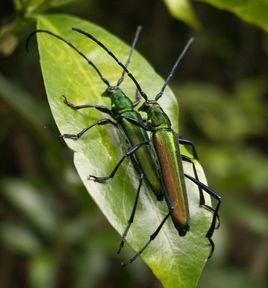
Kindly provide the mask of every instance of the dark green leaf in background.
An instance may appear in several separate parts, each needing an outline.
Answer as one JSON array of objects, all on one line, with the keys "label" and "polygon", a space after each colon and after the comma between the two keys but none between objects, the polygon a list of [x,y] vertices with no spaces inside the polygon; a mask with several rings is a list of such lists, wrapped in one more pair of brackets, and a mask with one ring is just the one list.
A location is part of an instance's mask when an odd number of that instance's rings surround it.
[{"label": "dark green leaf in background", "polygon": [[169,11],[172,16],[184,22],[190,26],[195,29],[201,28],[201,24],[193,9],[191,4],[190,1],[186,0],[164,0],[165,4],[166,4]]},{"label": "dark green leaf in background", "polygon": [[254,24],[262,28],[267,31],[268,31],[268,0],[198,0],[198,1],[207,3],[221,9],[227,10],[235,14],[241,18],[246,21]]},{"label": "dark green leaf in background", "polygon": [[[204,2],[220,9],[226,10],[230,12],[235,14],[243,20],[256,25],[268,31],[268,19],[267,15],[268,7],[268,0],[198,0],[194,2]],[[164,0],[165,4],[166,4],[171,15],[176,18],[184,22],[196,30],[202,26],[192,6],[192,1],[186,0]]]},{"label": "dark green leaf in background", "polygon": [[2,192],[3,195],[10,205],[14,208],[26,218],[30,221],[32,225],[45,234],[51,234],[56,232],[57,220],[57,216],[52,206],[46,196],[40,194],[40,191],[35,190],[33,187],[26,182],[20,180],[10,179],[1,180]]},{"label": "dark green leaf in background", "polygon": [[26,255],[32,255],[40,251],[43,247],[41,242],[31,230],[23,225],[18,225],[11,222],[2,222],[0,225],[0,239],[1,243],[5,245],[5,247],[6,247],[12,251],[14,251],[19,254]]}]

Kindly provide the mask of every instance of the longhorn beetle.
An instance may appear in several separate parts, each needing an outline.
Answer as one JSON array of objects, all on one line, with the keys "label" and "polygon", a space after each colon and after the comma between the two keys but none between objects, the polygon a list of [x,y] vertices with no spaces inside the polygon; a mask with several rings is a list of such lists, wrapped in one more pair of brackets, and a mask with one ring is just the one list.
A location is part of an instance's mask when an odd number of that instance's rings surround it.
[{"label": "longhorn beetle", "polygon": [[157,102],[163,94],[177,67],[188,49],[193,42],[193,38],[190,39],[176,61],[160,91],[156,96],[154,100],[150,100],[139,84],[134,76],[104,44],[89,33],[77,28],[72,29],[84,35],[92,40],[105,50],[123,69],[134,83],[139,93],[143,97],[144,101],[138,111],[144,111],[147,115],[147,121],[144,122],[139,119],[135,119],[127,116],[126,119],[134,125],[152,133],[152,138],[148,143],[152,145],[156,154],[161,182],[169,210],[168,214],[164,218],[153,234],[151,234],[148,241],[128,262],[123,264],[123,267],[135,260],[146,248],[149,244],[157,235],[163,226],[167,219],[171,216],[175,227],[178,231],[180,236],[184,236],[189,231],[190,225],[190,220],[187,194],[184,176],[199,186],[211,196],[217,200],[217,204],[215,209],[210,227],[206,235],[211,245],[211,252],[209,258],[214,250],[214,244],[211,238],[216,227],[217,217],[221,202],[221,197],[214,191],[193,177],[183,173],[182,159],[190,160],[181,155],[179,145],[180,141],[171,126],[171,122],[166,114]]},{"label": "longhorn beetle", "polygon": [[[87,63],[93,67],[103,82],[107,85],[107,89],[103,92],[102,96],[110,98],[112,109],[103,106],[87,104],[79,105],[75,105],[69,102],[65,96],[63,96],[64,102],[67,106],[74,110],[89,108],[93,108],[98,110],[111,116],[115,121],[108,118],[102,119],[88,126],[76,134],[63,134],[62,137],[77,140],[85,133],[95,126],[102,125],[111,124],[120,129],[123,133],[130,149],[122,158],[115,167],[110,175],[106,177],[97,177],[90,174],[89,179],[99,182],[104,182],[114,176],[117,170],[126,157],[130,157],[135,168],[140,177],[140,181],[138,187],[131,215],[128,221],[128,224],[123,234],[118,252],[119,253],[124,244],[126,236],[133,221],[143,180],[145,180],[160,202],[165,195],[165,200],[170,203],[167,193],[163,193],[163,185],[160,184],[159,179],[158,168],[154,159],[155,157],[154,152],[149,145],[149,139],[145,130],[130,123],[128,118],[142,121],[140,114],[133,109],[140,101],[139,97],[134,103],[127,97],[119,87],[123,81],[126,72],[123,70],[122,74],[117,82],[116,86],[111,86],[109,82],[102,74],[96,65],[91,61],[79,50],[74,45],[58,35],[50,31],[38,29],[32,32],[27,39],[26,48],[28,50],[29,41],[32,36],[37,33],[45,33],[60,40],[76,51]],[[128,58],[125,65],[127,67],[130,62],[132,54],[140,33],[141,28],[138,26]],[[188,140],[180,139],[180,143],[186,144],[191,146],[195,160],[197,155],[194,145]],[[193,163],[193,171],[198,183],[200,184],[194,162],[189,158],[183,155],[183,160]],[[214,212],[213,208],[204,204],[204,199],[202,190],[200,187],[200,199],[203,199],[200,204],[209,210]]]},{"label": "longhorn beetle", "polygon": [[[102,81],[107,87],[102,94],[103,97],[111,98],[111,109],[105,106],[88,104],[79,105],[75,105],[69,102],[65,96],[63,96],[63,102],[69,107],[74,110],[89,109],[95,109],[110,116],[114,121],[109,118],[104,118],[84,128],[83,130],[76,134],[64,134],[60,136],[63,138],[77,140],[92,128],[96,126],[111,124],[122,132],[125,139],[128,145],[129,149],[118,163],[108,177],[98,177],[91,175],[87,179],[102,183],[113,177],[125,158],[130,157],[131,160],[140,178],[131,215],[128,221],[128,224],[122,236],[118,252],[123,248],[126,237],[130,227],[133,222],[140,192],[142,186],[142,182],[145,180],[159,201],[163,200],[162,188],[159,179],[157,168],[154,159],[153,151],[148,145],[144,146],[143,143],[147,143],[149,139],[146,131],[145,130],[133,125],[126,120],[125,119],[127,116],[141,121],[141,115],[133,108],[140,102],[140,98],[137,98],[133,103],[120,88],[120,84],[123,82],[125,75],[125,70],[122,74],[115,86],[112,86],[106,78],[102,74],[96,65],[91,61],[75,46],[60,36],[50,31],[38,29],[34,31],[28,36],[26,44],[26,50],[28,50],[29,42],[33,35],[39,33],[44,33],[54,37],[65,43],[79,54],[88,64],[92,66],[99,76]],[[125,66],[128,66],[141,30],[140,25],[137,29]]]}]

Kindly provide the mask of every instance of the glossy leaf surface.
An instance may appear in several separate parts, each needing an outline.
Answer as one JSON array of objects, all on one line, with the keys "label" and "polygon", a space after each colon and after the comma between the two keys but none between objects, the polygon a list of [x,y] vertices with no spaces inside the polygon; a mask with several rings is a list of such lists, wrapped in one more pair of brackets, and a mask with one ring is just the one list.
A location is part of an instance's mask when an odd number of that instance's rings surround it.
[{"label": "glossy leaf surface", "polygon": [[[73,111],[63,103],[61,95],[65,95],[69,101],[75,104],[83,104],[87,103],[104,105],[110,107],[109,99],[100,97],[105,87],[94,70],[75,52],[65,44],[56,39],[44,34],[38,34],[38,42],[42,71],[49,103],[54,118],[61,134],[66,133],[77,133],[88,125],[107,116],[92,109]],[[90,194],[113,227],[121,234],[125,227],[133,205],[135,193],[138,185],[138,178],[129,160],[124,163],[114,178],[106,184],[101,184],[86,180],[89,174],[100,176],[107,176],[126,150],[118,130],[108,125],[103,127],[94,127],[79,140],[66,140],[67,145],[74,151],[74,164],[85,186]],[[180,237],[174,228],[171,219],[167,222],[163,229],[147,250],[142,254],[142,258],[160,280],[164,287],[176,288],[183,287],[192,288],[196,286],[210,250],[207,240],[205,236],[211,220],[211,213],[199,207],[199,197],[198,190],[195,185],[186,180],[189,197],[191,218],[191,231],[184,237]],[[51,15],[38,17],[38,28],[51,30],[69,40],[88,56],[95,63],[110,82],[114,84],[121,74],[121,70],[109,56],[93,42],[70,29],[76,27],[91,33],[103,42],[124,62],[127,57],[130,47],[105,30],[93,24],[74,17],[66,16]],[[152,192],[143,186],[135,220],[128,236],[128,243],[136,251],[144,245],[150,235],[156,228],[167,212],[165,203],[157,202]],[[158,92],[163,82],[146,60],[135,51],[130,68],[146,92],[152,98]],[[160,102],[174,124],[173,128],[177,131],[178,113],[177,103],[171,89],[167,90]],[[125,79],[122,88],[134,101],[135,87],[129,79]],[[190,164],[184,164],[184,171],[192,175],[192,168]],[[201,167],[198,165],[200,177],[204,183],[205,178]],[[211,203],[208,197],[207,204]]]}]

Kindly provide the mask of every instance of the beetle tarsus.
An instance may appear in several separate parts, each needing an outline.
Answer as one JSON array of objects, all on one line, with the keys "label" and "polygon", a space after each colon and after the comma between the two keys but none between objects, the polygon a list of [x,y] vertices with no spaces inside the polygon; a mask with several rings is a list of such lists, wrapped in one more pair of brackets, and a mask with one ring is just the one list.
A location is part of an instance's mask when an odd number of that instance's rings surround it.
[{"label": "beetle tarsus", "polygon": [[60,138],[68,139],[77,140],[80,138],[79,134],[62,134],[61,136],[60,134]]},{"label": "beetle tarsus", "polygon": [[215,245],[212,239],[210,238],[208,238],[209,242],[211,248],[210,253],[208,257],[209,260],[211,258],[213,254],[215,249]]},{"label": "beetle tarsus", "polygon": [[[214,214],[215,213],[215,209],[205,204],[199,206],[209,211]],[[218,214],[216,214],[217,222],[215,226],[215,230],[218,230],[220,227],[220,219]]]},{"label": "beetle tarsus", "polygon": [[125,267],[137,259],[137,257],[141,255],[146,248],[147,248],[151,241],[153,241],[161,230],[166,221],[169,217],[171,215],[171,211],[169,211],[169,212],[163,219],[160,224],[155,231],[151,234],[149,239],[145,245],[131,258],[126,262],[121,263],[121,267]]},{"label": "beetle tarsus", "polygon": [[77,110],[76,106],[67,100],[66,96],[64,95],[62,95],[63,101],[63,103],[69,107],[74,110]]},{"label": "beetle tarsus", "polygon": [[106,181],[110,179],[110,177],[98,177],[93,175],[89,175],[87,179],[90,180],[94,181],[95,182],[101,183],[105,183]]}]

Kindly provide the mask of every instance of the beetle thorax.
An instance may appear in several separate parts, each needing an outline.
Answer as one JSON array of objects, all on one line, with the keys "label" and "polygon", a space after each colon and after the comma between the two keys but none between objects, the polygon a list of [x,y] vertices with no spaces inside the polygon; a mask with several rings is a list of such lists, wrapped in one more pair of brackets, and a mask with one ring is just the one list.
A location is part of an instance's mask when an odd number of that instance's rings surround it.
[{"label": "beetle thorax", "polygon": [[159,107],[152,109],[147,112],[148,118],[148,122],[151,127],[151,128],[155,130],[165,128],[170,128],[171,126],[170,120],[161,108],[162,107]]},{"label": "beetle thorax", "polygon": [[164,129],[168,129],[171,128],[171,123],[168,117],[157,102],[155,101],[147,101],[141,106],[139,110],[144,111],[146,114],[147,112],[147,122],[152,130]]},{"label": "beetle thorax", "polygon": [[118,89],[113,93],[113,94],[111,97],[111,102],[112,110],[121,113],[128,111],[133,110],[133,105],[130,99],[126,96],[122,90]]}]

